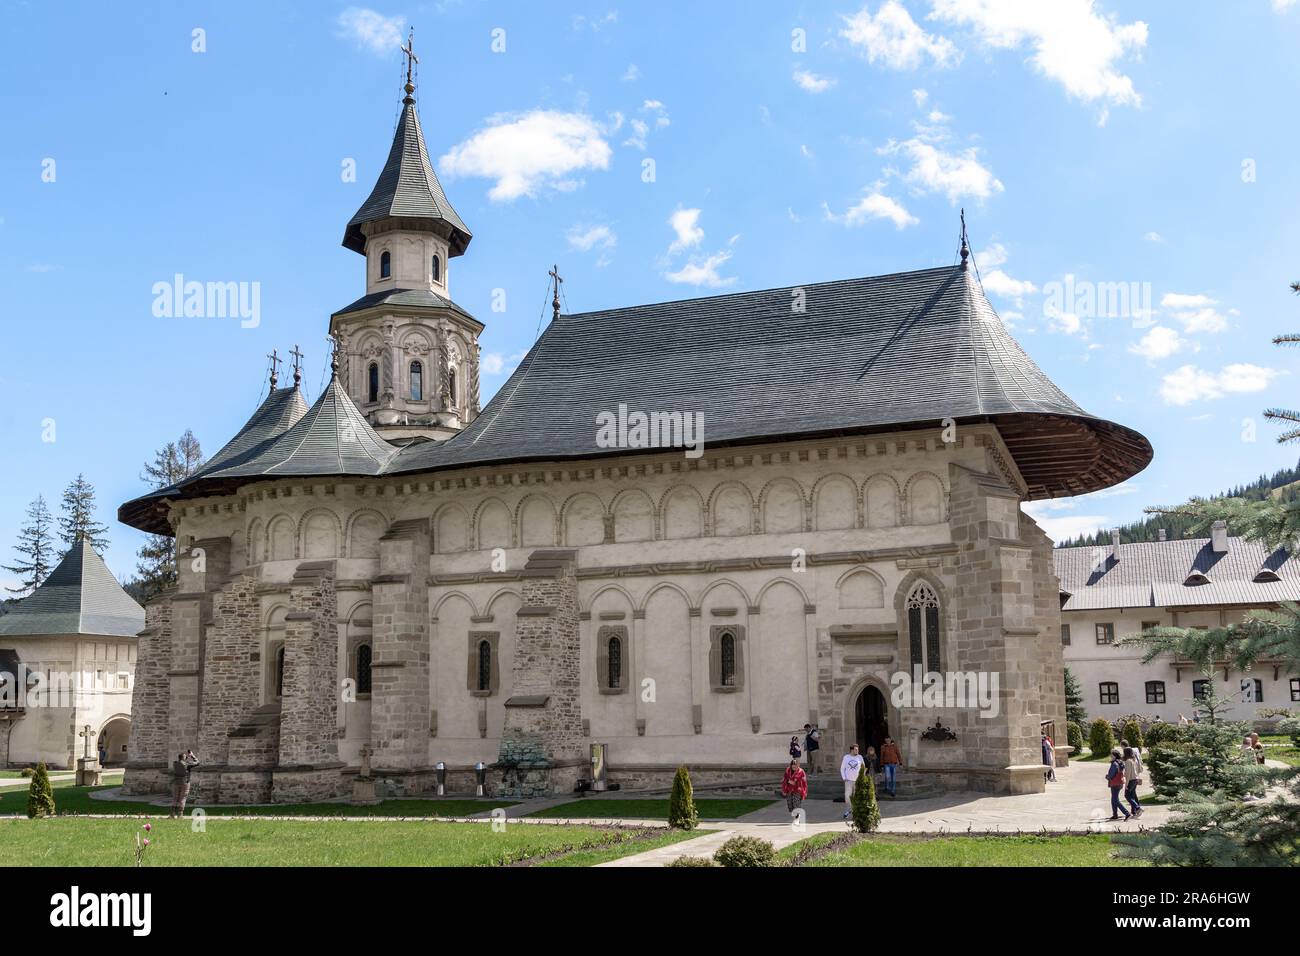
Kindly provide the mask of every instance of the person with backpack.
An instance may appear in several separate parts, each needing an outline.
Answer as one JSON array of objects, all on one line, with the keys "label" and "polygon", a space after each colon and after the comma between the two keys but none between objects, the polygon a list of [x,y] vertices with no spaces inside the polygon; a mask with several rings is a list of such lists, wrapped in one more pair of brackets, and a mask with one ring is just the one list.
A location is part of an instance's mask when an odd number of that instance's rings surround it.
[{"label": "person with backpack", "polygon": [[808,772],[817,772],[817,751],[819,750],[820,732],[815,726],[805,723],[804,728],[804,749],[807,756]]},{"label": "person with backpack", "polygon": [[800,807],[807,794],[807,776],[797,759],[792,759],[785,772],[781,787],[781,792],[786,798],[788,811],[792,814]]},{"label": "person with backpack", "polygon": [[1130,817],[1130,812],[1120,803],[1120,797],[1125,785],[1125,768],[1121,752],[1118,748],[1111,751],[1111,761],[1106,776],[1111,795],[1112,821],[1118,820],[1121,813],[1126,822]]},{"label": "person with backpack", "polygon": [[1134,747],[1124,749],[1123,753],[1125,776],[1125,798],[1132,810],[1132,816],[1136,818],[1142,816],[1143,810],[1137,798],[1137,788],[1141,781],[1142,766],[1140,757]]},{"label": "person with backpack", "polygon": [[791,737],[789,749],[789,756],[797,763],[802,755],[802,751],[800,747],[797,735]]}]

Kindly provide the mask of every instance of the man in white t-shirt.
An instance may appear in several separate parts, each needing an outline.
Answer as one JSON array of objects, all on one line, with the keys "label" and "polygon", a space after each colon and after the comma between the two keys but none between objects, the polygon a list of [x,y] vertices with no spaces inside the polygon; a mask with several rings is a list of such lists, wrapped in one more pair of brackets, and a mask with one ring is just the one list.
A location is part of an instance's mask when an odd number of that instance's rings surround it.
[{"label": "man in white t-shirt", "polygon": [[842,759],[840,771],[845,788],[845,796],[846,810],[843,818],[847,820],[851,813],[851,799],[858,775],[864,765],[864,758],[859,755],[859,746],[855,743],[850,745],[849,751]]}]

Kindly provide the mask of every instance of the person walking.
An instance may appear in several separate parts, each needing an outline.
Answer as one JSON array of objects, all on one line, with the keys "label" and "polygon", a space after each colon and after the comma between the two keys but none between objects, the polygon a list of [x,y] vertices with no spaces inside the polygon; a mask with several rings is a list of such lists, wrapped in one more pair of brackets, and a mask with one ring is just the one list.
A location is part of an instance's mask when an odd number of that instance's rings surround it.
[{"label": "person walking", "polygon": [[894,798],[896,794],[896,775],[898,766],[901,765],[901,752],[890,736],[886,736],[880,751],[880,760],[884,775],[885,788],[890,798]]},{"label": "person walking", "polygon": [[1124,796],[1132,811],[1132,816],[1136,818],[1142,816],[1143,810],[1137,798],[1137,789],[1141,782],[1141,760],[1135,749],[1131,747],[1123,751],[1125,781]]},{"label": "person walking", "polygon": [[1042,761],[1046,768],[1045,775],[1046,782],[1056,782],[1056,777],[1054,771],[1054,748],[1050,737],[1043,732],[1041,741]]},{"label": "person walking", "polygon": [[859,773],[865,765],[863,757],[859,755],[859,746],[855,743],[850,745],[848,753],[842,759],[840,771],[844,784],[846,809],[842,818],[848,819],[851,813],[851,802],[854,788]]},{"label": "person walking", "polygon": [[178,754],[172,765],[172,781],[173,799],[169,818],[183,817],[190,786],[190,776],[192,769],[200,763],[193,750]]},{"label": "person walking", "polygon": [[797,735],[791,737],[789,749],[789,755],[791,759],[797,762],[802,755],[802,752]]},{"label": "person walking", "polygon": [[781,787],[782,794],[786,797],[787,809],[792,815],[800,807],[803,801],[807,796],[807,776],[797,759],[792,759],[785,772]]},{"label": "person walking", "polygon": [[864,755],[864,759],[867,767],[867,772],[873,779],[873,783],[879,783],[880,767],[879,757],[874,747],[868,746]]},{"label": "person walking", "polygon": [[1120,749],[1114,749],[1111,753],[1111,761],[1106,776],[1111,795],[1112,821],[1118,820],[1121,812],[1125,821],[1129,819],[1131,813],[1120,803],[1120,796],[1124,789],[1125,781],[1125,768]]},{"label": "person walking", "polygon": [[805,723],[804,728],[804,749],[807,757],[808,773],[817,773],[817,752],[820,746],[820,732],[815,726]]}]

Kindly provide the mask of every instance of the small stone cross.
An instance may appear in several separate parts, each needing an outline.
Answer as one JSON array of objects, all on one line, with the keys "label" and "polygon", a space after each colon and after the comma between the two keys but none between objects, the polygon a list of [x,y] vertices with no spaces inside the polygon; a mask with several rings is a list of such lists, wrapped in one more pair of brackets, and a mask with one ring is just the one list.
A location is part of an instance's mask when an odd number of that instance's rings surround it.
[{"label": "small stone cross", "polygon": [[371,775],[370,759],[373,754],[373,750],[367,746],[363,746],[360,751],[362,763],[359,776],[364,779],[368,779]]},{"label": "small stone cross", "polygon": [[84,725],[84,729],[77,735],[85,739],[85,752],[84,757],[89,758],[92,756],[91,751],[92,730],[91,725]]}]

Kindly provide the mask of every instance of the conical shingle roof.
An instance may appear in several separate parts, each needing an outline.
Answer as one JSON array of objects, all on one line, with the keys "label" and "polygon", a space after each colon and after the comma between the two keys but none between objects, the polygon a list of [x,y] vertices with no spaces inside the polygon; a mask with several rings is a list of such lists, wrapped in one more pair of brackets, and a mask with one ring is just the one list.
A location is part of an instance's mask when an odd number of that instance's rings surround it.
[{"label": "conical shingle roof", "polygon": [[126,593],[88,542],[83,540],[76,543],[40,587],[0,619],[0,636],[66,635],[75,634],[134,637],[145,627],[145,611]]}]

